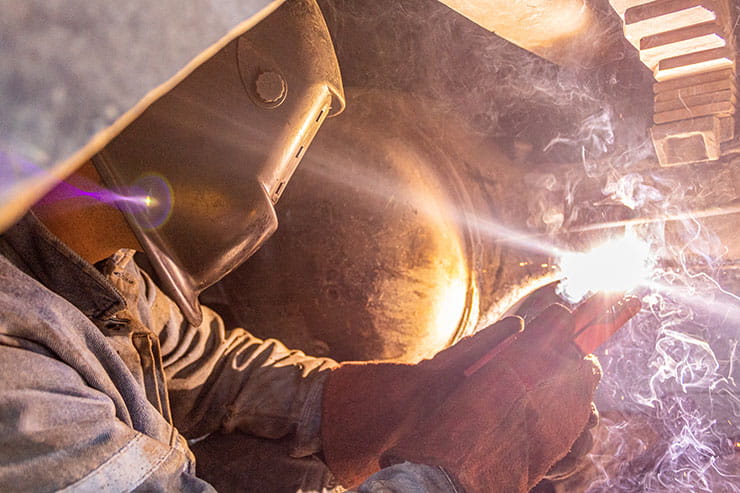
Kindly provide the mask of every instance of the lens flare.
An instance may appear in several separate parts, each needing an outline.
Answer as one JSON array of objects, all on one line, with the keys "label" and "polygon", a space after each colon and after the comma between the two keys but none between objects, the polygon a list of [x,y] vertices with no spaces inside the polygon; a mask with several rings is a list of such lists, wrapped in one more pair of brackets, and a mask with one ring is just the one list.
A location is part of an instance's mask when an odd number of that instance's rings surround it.
[{"label": "lens flare", "polygon": [[622,237],[613,239],[587,252],[562,252],[558,264],[564,280],[560,283],[560,295],[572,302],[578,302],[590,293],[602,291],[607,292],[628,292],[647,282],[655,262],[649,244],[632,233],[627,233]]},{"label": "lens flare", "polygon": [[117,190],[117,205],[123,209],[139,226],[146,230],[158,228],[166,222],[171,213],[174,200],[172,188],[165,178],[156,174],[145,174],[138,179],[130,186]]}]

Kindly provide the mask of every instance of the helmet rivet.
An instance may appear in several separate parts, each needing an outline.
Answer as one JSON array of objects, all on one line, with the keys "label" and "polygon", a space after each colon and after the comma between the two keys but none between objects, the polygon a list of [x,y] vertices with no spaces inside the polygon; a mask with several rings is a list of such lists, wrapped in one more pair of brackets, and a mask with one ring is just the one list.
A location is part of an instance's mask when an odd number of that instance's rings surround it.
[{"label": "helmet rivet", "polygon": [[259,74],[256,79],[255,84],[255,90],[257,95],[261,102],[273,106],[277,106],[282,103],[285,98],[287,91],[287,86],[283,77],[278,73],[270,71],[266,71]]}]

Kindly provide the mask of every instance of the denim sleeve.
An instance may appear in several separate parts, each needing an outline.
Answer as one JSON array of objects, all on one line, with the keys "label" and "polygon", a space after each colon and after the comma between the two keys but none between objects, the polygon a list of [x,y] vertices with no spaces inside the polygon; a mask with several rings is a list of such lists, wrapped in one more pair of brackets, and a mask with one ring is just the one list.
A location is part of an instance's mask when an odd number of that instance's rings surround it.
[{"label": "denim sleeve", "polygon": [[448,474],[442,468],[405,462],[381,470],[369,478],[355,490],[346,493],[463,493],[463,491],[455,486]]},{"label": "denim sleeve", "polygon": [[146,491],[213,491],[209,485],[195,477],[188,451],[183,442],[176,442],[171,446],[137,431],[117,417],[113,401],[104,393],[91,387],[74,368],[34,346],[29,340],[0,335],[0,491],[130,491],[138,489]]},{"label": "denim sleeve", "polygon": [[200,327],[187,326],[176,331],[167,329],[161,336],[165,372],[168,376],[169,392],[175,424],[186,436],[199,436],[217,429],[227,432],[237,429],[260,437],[276,439],[292,434],[295,442],[290,455],[298,457],[317,452],[320,448],[318,421],[321,393],[328,369],[335,364],[331,359],[309,357],[300,351],[290,350],[277,340],[262,340],[239,328],[227,331],[221,318],[214,312],[204,307],[204,321]]},{"label": "denim sleeve", "polygon": [[[129,309],[133,309],[141,321],[159,336],[163,366],[167,376],[170,402],[175,425],[187,438],[195,438],[217,430],[228,432],[236,429],[263,438],[281,438],[292,434],[294,438],[291,455],[298,458],[320,451],[319,419],[321,391],[328,370],[337,364],[331,359],[306,356],[303,352],[289,349],[277,340],[262,340],[239,328],[227,328],[219,314],[203,306],[203,322],[198,326],[192,326],[185,320],[176,304],[160,291],[150,277],[130,263],[118,262],[119,274],[113,273],[108,277],[127,299]],[[126,283],[125,278],[133,278],[136,282]]]}]

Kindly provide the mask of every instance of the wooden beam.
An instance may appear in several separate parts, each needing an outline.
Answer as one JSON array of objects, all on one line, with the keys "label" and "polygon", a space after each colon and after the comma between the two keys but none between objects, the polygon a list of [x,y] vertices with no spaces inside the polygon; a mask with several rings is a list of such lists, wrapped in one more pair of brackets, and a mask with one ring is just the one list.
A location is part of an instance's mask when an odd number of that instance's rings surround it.
[{"label": "wooden beam", "polygon": [[734,69],[727,69],[705,72],[689,76],[655,83],[653,86],[653,91],[656,95],[660,93],[689,87],[702,85],[706,83],[721,81],[730,81],[734,84],[735,74]]},{"label": "wooden beam", "polygon": [[651,129],[651,136],[655,146],[658,159],[662,166],[671,166],[696,162],[720,159],[720,140],[721,132],[720,119],[715,116],[706,116],[704,117],[657,125]]},{"label": "wooden beam", "polygon": [[702,72],[726,68],[734,68],[735,62],[735,56],[734,49],[724,47],[696,52],[661,60],[655,70],[655,76],[656,80],[661,81],[677,77],[681,77],[691,75]]},{"label": "wooden beam", "polygon": [[734,92],[730,90],[720,91],[700,94],[691,96],[687,96],[655,102],[654,111],[656,115],[666,112],[681,109],[690,109],[694,107],[717,103],[731,102],[734,106],[736,102],[736,96]]},{"label": "wooden beam", "polygon": [[674,122],[679,120],[688,119],[704,116],[715,115],[729,116],[735,114],[735,106],[733,102],[729,101],[700,105],[688,108],[683,108],[654,114],[653,121],[657,124],[670,122]]},{"label": "wooden beam", "polygon": [[664,166],[720,159],[720,143],[734,138],[737,93],[735,72],[736,60],[733,17],[729,0],[609,0],[622,19],[626,39],[638,49],[641,61],[652,70],[657,83],[653,85],[654,99],[653,119],[656,124],[650,131],[660,163]]}]

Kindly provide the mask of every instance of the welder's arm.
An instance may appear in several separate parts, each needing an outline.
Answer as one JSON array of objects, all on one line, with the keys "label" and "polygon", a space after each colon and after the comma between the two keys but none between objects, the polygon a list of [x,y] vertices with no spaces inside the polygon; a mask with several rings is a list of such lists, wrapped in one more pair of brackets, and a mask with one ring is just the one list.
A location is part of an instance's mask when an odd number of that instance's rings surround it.
[{"label": "welder's arm", "polygon": [[229,432],[235,429],[266,438],[280,438],[294,432],[296,436],[294,455],[301,456],[317,452],[320,446],[318,435],[320,400],[326,370],[336,365],[331,359],[310,357],[299,351],[290,350],[277,340],[260,340],[242,329],[227,330],[221,318],[213,310],[203,307],[203,324],[198,327],[191,326],[185,322],[179,327],[169,323],[160,334],[164,367],[169,379],[169,392],[175,425],[187,437],[197,437],[218,429]]},{"label": "welder's arm", "polygon": [[[170,398],[176,427],[186,436],[195,437],[217,429],[229,430],[236,429],[267,438],[276,438],[295,433],[294,445],[291,453],[295,456],[304,456],[320,451],[321,401],[327,370],[338,365],[331,359],[309,357],[298,351],[292,351],[276,340],[261,340],[240,329],[227,331],[220,316],[204,306],[203,323],[198,327],[188,326],[174,304],[162,294],[148,276],[144,275],[146,286],[145,295],[140,298],[144,306],[140,307],[140,314],[150,314],[154,319],[144,321],[152,327],[162,327],[159,337],[162,346],[163,362],[169,378]],[[384,469],[360,486],[356,493],[453,493],[448,476],[436,467],[407,463]]]},{"label": "welder's arm", "polygon": [[145,281],[135,309],[142,322],[156,332],[160,341],[163,364],[168,380],[169,395],[174,423],[184,436],[195,438],[217,430],[230,431],[237,429],[264,438],[280,438],[293,433],[295,437],[293,455],[302,456],[317,452],[320,446],[318,435],[321,391],[327,370],[337,364],[331,359],[310,357],[299,351],[292,351],[276,340],[262,340],[239,328],[228,331],[220,315],[203,306],[203,322],[197,327],[188,324],[175,303],[162,293],[149,276],[142,272]]},{"label": "welder's arm", "polygon": [[[258,339],[242,329],[227,331],[219,315],[204,306],[203,323],[198,327],[189,326],[174,303],[164,295],[147,275],[143,273],[145,288],[139,297],[138,314],[144,323],[158,331],[165,370],[168,374],[171,405],[176,426],[185,436],[196,437],[217,429],[229,430],[236,429],[267,438],[276,438],[295,433],[294,445],[291,453],[297,457],[319,452],[321,445],[319,430],[321,421],[323,387],[329,370],[337,365],[332,359],[308,357],[299,351],[291,351],[278,341]],[[388,468],[371,477],[358,488],[357,493],[454,493],[447,475],[437,467],[408,463]]]}]

